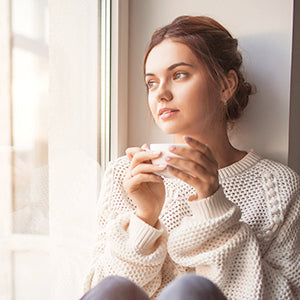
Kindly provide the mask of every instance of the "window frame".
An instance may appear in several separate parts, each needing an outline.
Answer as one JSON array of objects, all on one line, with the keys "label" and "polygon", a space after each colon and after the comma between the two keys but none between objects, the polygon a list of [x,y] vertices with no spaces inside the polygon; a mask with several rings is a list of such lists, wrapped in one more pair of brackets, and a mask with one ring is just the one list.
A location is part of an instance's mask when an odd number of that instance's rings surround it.
[{"label": "window frame", "polygon": [[[108,161],[124,154],[127,143],[128,68],[128,30],[129,0],[94,0],[99,7],[98,18],[98,28],[106,26],[104,38],[101,43],[99,29],[98,54],[102,53],[99,63],[98,72],[98,88],[97,95],[99,103],[97,112],[98,116],[97,133],[98,131],[97,153],[96,158],[103,169],[107,166]],[[0,286],[0,299],[11,300],[15,299],[14,286],[14,263],[13,256],[15,251],[29,251],[50,254],[52,247],[52,237],[57,229],[51,226],[51,218],[56,217],[51,211],[50,206],[56,204],[49,198],[49,212],[50,235],[20,234],[14,233],[12,220],[13,204],[12,182],[13,178],[13,154],[11,145],[12,141],[12,124],[11,120],[12,112],[11,78],[12,56],[11,0],[0,0],[1,19],[0,24],[0,43],[1,47],[0,58],[2,64],[0,70],[0,94],[1,102],[0,116],[2,121],[0,125],[0,132],[1,144],[5,145],[0,147],[0,162],[2,170],[0,177],[1,183],[4,183],[0,190],[0,198],[5,200],[0,202],[0,218],[1,222],[0,231],[0,263],[3,274]],[[49,185],[49,194],[51,194],[51,185]],[[49,2],[49,9],[54,5]],[[51,50],[52,37],[49,44]],[[104,139],[100,137],[104,131]],[[90,200],[96,202],[95,198]],[[99,100],[102,94],[102,101]]]}]

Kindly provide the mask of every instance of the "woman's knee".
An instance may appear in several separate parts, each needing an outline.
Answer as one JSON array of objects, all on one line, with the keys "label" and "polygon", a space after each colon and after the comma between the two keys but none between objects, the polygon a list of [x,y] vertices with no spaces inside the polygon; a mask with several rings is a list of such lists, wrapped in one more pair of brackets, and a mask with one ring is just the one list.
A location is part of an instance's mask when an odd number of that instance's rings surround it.
[{"label": "woman's knee", "polygon": [[161,293],[158,299],[160,300],[169,299],[179,299],[194,300],[198,299],[217,300],[226,300],[226,298],[220,290],[214,283],[207,279],[203,277],[192,274],[185,274],[174,281],[167,286]]},{"label": "woman's knee", "polygon": [[128,299],[132,300],[136,299],[147,300],[149,299],[146,293],[139,287],[135,283],[128,279],[120,276],[110,276],[103,279],[93,288],[86,294],[80,299],[83,300],[124,300]]},{"label": "woman's knee", "polygon": [[219,289],[213,282],[208,279],[204,277],[193,274],[185,274],[178,279],[178,283],[182,288],[186,288],[188,289],[193,288],[201,288],[202,292],[204,290],[208,292],[213,292],[217,289],[218,291]]}]

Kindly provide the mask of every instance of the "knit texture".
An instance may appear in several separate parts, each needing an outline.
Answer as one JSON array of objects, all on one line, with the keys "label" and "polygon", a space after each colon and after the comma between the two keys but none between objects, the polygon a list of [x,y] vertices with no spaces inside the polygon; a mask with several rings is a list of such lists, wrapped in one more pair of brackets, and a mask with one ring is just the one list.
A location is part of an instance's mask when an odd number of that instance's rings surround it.
[{"label": "knit texture", "polygon": [[300,299],[299,213],[300,207],[299,176],[289,168],[279,163],[262,158],[252,150],[241,161],[219,170],[220,187],[215,194],[205,199],[189,201],[189,197],[195,193],[194,188],[177,179],[165,179],[166,199],[156,228],[145,223],[134,214],[135,205],[125,192],[122,185],[130,163],[126,157],[122,157],[110,163],[106,171],[98,207],[98,233],[90,271],[86,279],[84,290],[88,290],[95,285],[103,278],[110,275],[119,275],[129,278],[141,287],[154,299],[164,286],[183,273],[192,272],[210,279],[218,286],[229,299],[285,299]]}]

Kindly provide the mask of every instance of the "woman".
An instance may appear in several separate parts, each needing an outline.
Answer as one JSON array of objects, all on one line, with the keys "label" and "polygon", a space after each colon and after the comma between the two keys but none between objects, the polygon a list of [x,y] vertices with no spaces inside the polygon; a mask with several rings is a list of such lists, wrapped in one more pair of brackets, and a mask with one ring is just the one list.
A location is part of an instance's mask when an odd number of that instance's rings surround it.
[{"label": "woman", "polygon": [[[151,160],[160,156],[159,152],[146,151],[146,146],[126,149],[127,156],[111,162],[107,169],[99,205],[97,244],[91,269],[86,284],[86,291],[93,287],[82,299],[172,299],[300,299],[299,252],[299,218],[300,208],[299,177],[289,168],[273,161],[262,158],[252,150],[248,152],[238,150],[231,145],[227,133],[228,125],[238,118],[246,107],[251,90],[250,84],[245,81],[240,70],[242,59],[237,49],[237,42],[225,28],[211,18],[182,16],[154,33],[144,60],[144,68],[149,107],[158,126],[167,134],[173,134],[175,145],[169,150],[183,158],[166,158],[166,164],[152,165]],[[178,179],[169,179],[153,174],[166,169]],[[189,147],[177,145],[186,143]]]}]

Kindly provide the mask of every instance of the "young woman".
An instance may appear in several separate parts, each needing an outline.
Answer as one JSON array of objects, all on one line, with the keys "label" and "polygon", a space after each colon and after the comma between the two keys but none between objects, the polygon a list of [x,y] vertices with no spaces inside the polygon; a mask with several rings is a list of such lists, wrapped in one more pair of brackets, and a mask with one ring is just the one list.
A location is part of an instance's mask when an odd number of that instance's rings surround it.
[{"label": "young woman", "polygon": [[[224,27],[211,18],[182,16],[154,33],[144,60],[144,68],[149,107],[157,124],[165,133],[174,135],[174,146],[170,147],[170,151],[182,157],[175,158],[168,157],[165,164],[155,166],[150,160],[161,156],[159,152],[146,151],[146,146],[127,149],[126,155],[112,162],[107,169],[99,204],[97,244],[90,273],[86,282],[86,294],[82,299],[211,299],[300,299],[299,219],[300,209],[299,176],[289,168],[279,163],[263,158],[252,150],[248,152],[238,150],[231,145],[227,133],[228,125],[239,117],[246,106],[252,87],[246,82],[240,70],[242,59],[237,49],[237,42]],[[178,179],[165,178],[153,174],[166,169]],[[189,147],[177,145],[186,143]]]}]

